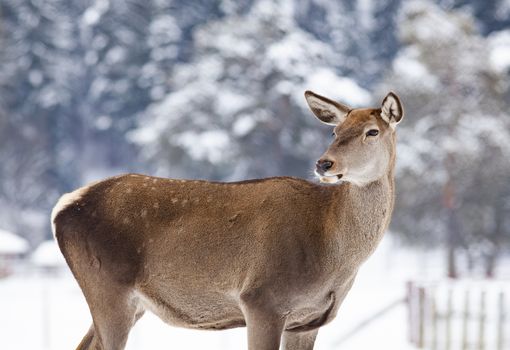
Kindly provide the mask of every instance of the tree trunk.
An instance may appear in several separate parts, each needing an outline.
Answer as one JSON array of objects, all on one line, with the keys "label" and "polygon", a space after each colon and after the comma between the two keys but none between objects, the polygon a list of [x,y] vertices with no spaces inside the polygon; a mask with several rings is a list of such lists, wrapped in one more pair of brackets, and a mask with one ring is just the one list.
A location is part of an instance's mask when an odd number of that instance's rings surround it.
[{"label": "tree trunk", "polygon": [[447,276],[450,278],[454,279],[458,278],[457,268],[455,251],[455,247],[451,245],[449,245],[447,249]]},{"label": "tree trunk", "polygon": [[497,245],[494,245],[491,250],[489,254],[486,256],[485,263],[485,277],[489,279],[490,279],[494,278],[495,274],[495,270],[499,254],[499,249]]},{"label": "tree trunk", "polygon": [[458,224],[457,225],[454,207],[454,195],[453,184],[450,178],[445,185],[443,189],[443,207],[445,208],[447,224],[447,277],[454,279],[458,278],[458,274],[456,260],[456,248],[459,244]]}]

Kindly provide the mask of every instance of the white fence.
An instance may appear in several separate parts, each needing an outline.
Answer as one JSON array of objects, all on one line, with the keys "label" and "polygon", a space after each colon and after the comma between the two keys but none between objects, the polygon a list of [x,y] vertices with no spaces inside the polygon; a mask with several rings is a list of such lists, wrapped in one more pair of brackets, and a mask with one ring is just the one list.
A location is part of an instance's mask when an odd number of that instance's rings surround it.
[{"label": "white fence", "polygon": [[407,298],[409,314],[409,340],[419,349],[444,350],[510,350],[510,329],[509,325],[510,305],[510,281],[471,280],[467,281],[448,281],[433,283],[423,283],[409,282],[408,287]]}]

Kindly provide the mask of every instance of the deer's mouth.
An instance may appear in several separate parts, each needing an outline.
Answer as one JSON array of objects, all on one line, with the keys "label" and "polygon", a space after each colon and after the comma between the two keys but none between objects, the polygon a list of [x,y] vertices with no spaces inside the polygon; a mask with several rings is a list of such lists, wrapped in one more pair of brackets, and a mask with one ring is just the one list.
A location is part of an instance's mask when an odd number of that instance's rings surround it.
[{"label": "deer's mouth", "polygon": [[321,174],[316,171],[315,172],[316,176],[318,176],[320,182],[323,183],[329,183],[331,184],[339,182],[342,179],[343,175],[343,174],[330,175],[328,174]]}]

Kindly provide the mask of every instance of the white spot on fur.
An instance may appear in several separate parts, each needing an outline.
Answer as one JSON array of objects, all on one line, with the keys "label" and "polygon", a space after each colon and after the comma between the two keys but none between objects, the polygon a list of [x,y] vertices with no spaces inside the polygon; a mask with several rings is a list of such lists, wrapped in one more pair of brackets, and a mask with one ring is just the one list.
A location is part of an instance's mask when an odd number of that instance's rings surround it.
[{"label": "white spot on fur", "polygon": [[174,204],[178,202],[178,199],[176,198],[172,198],[171,201],[173,204]]},{"label": "white spot on fur", "polygon": [[52,231],[55,238],[56,233],[55,220],[58,214],[69,206],[78,201],[83,197],[88,190],[93,184],[86,186],[82,187],[72,192],[62,195],[57,202],[53,209],[51,213],[51,219]]},{"label": "white spot on fur", "polygon": [[158,180],[157,179],[153,179],[152,181],[154,184],[157,183]]},{"label": "white spot on fur", "polygon": [[128,218],[123,218],[123,223],[125,224],[129,224],[130,223],[130,219]]},{"label": "white spot on fur", "polygon": [[188,200],[186,199],[185,198],[182,202],[182,206],[185,206],[187,204]]},{"label": "white spot on fur", "polygon": [[147,208],[146,210],[145,208],[141,210],[141,214],[140,214],[142,218],[146,217],[147,213]]},{"label": "white spot on fur", "polygon": [[131,193],[132,191],[132,189],[131,188],[127,188],[126,193]]},{"label": "white spot on fur", "polygon": [[157,202],[156,201],[153,205],[154,208],[157,209],[159,208],[159,203]]}]

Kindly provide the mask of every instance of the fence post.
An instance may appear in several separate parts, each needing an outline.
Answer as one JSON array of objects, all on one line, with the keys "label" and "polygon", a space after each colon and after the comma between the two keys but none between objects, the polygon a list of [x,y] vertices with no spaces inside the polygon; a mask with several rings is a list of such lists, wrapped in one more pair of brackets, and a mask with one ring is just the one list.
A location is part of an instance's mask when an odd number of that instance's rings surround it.
[{"label": "fence post", "polygon": [[464,307],[462,315],[463,319],[462,326],[462,349],[464,350],[468,350],[468,328],[470,313],[469,307],[470,305],[470,293],[468,288],[465,292],[464,298]]},{"label": "fence post", "polygon": [[480,350],[484,350],[485,348],[485,330],[486,308],[486,293],[483,289],[480,295],[480,304],[479,325],[479,336],[478,343],[479,343],[478,347]]},{"label": "fence post", "polygon": [[505,320],[506,316],[505,303],[505,294],[502,290],[499,294],[498,306],[499,310],[498,315],[498,323],[497,327],[498,331],[497,336],[497,350],[503,350],[505,346],[504,331]]},{"label": "fence post", "polygon": [[419,286],[421,287],[418,287],[418,332],[417,347],[421,349],[422,348],[424,348],[425,344],[425,289],[423,286]]},{"label": "fence post", "polygon": [[431,318],[432,323],[431,328],[431,349],[433,350],[437,350],[438,348],[438,331],[437,333],[438,327],[437,328],[438,322],[438,316],[436,300],[436,295],[435,290],[433,293],[429,293],[430,300]]},{"label": "fence post", "polygon": [[445,326],[446,332],[445,350],[450,350],[451,348],[451,328],[452,308],[452,288],[450,287],[448,289],[447,296],[447,300],[446,321],[446,328]]},{"label": "fence post", "polygon": [[415,314],[414,295],[413,297],[414,291],[414,284],[412,281],[408,281],[406,286],[407,292],[407,299],[408,321],[409,326],[408,331],[408,338],[410,343],[416,345],[416,340],[415,321],[414,323],[415,318]]}]

